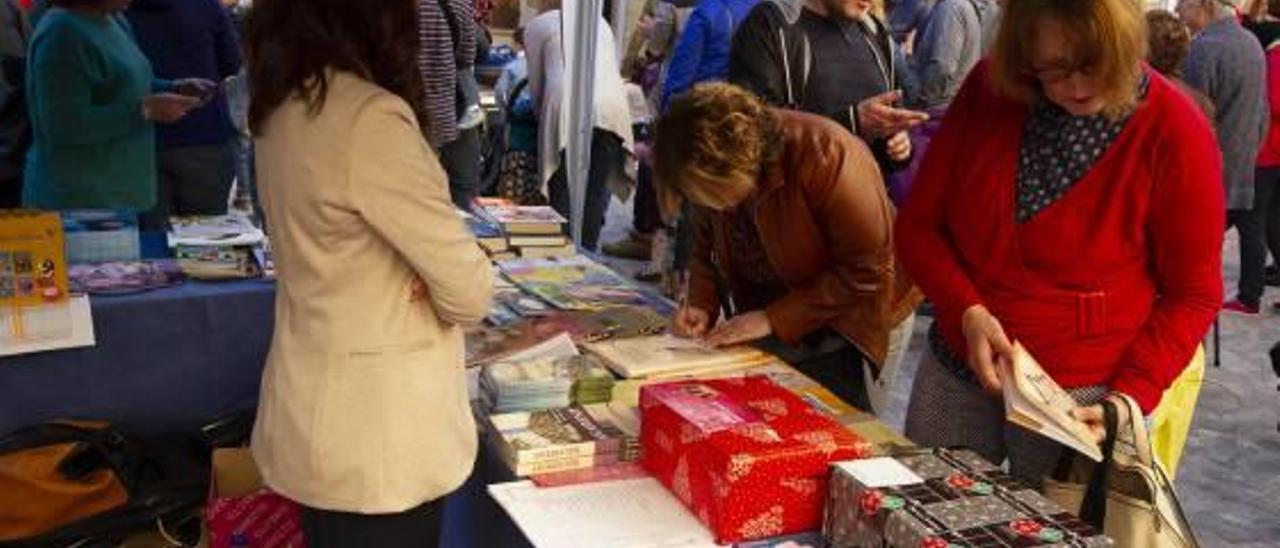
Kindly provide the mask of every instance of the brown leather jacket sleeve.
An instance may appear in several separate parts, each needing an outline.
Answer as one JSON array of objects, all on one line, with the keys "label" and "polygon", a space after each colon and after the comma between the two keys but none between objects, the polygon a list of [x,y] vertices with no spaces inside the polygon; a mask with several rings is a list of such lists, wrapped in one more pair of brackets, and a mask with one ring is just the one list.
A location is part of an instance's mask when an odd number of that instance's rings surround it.
[{"label": "brown leather jacket sleeve", "polygon": [[717,287],[715,266],[712,261],[712,255],[715,245],[713,222],[709,213],[701,208],[690,208],[690,221],[692,229],[693,241],[692,257],[690,262],[689,299],[691,305],[708,313],[714,321],[720,314],[720,301]]},{"label": "brown leather jacket sleeve", "polygon": [[793,182],[803,185],[811,207],[831,255],[832,267],[802,287],[796,287],[766,310],[776,336],[793,345],[806,335],[852,310],[881,314],[888,301],[884,296],[886,275],[891,266],[893,212],[874,158],[864,143],[842,132],[839,137],[831,139],[792,170],[799,179]]}]

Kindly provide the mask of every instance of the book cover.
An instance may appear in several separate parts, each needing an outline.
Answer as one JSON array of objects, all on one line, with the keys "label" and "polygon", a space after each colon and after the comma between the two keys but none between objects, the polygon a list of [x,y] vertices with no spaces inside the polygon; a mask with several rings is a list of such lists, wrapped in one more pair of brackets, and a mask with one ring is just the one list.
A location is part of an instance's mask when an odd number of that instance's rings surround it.
[{"label": "book cover", "polygon": [[1052,379],[1020,343],[1015,343],[1015,355],[1013,360],[1000,360],[999,367],[1007,418],[1011,422],[1031,431],[1054,440],[1098,462],[1103,458],[1101,450],[1085,424],[1075,419],[1071,413],[1078,405],[1074,398]]},{"label": "book cover", "polygon": [[519,254],[521,258],[530,259],[563,258],[572,257],[577,255],[577,247],[571,244],[567,244],[562,246],[548,247],[520,247]]},{"label": "book cover", "polygon": [[499,263],[499,267],[512,281],[531,294],[535,295],[562,310],[575,310],[596,311],[618,306],[648,306],[665,315],[673,314],[674,306],[665,300],[648,295],[638,286],[611,270],[583,256],[554,259],[524,259]]},{"label": "book cover", "polygon": [[561,333],[568,333],[576,343],[582,344],[618,338],[626,338],[652,335],[664,332],[667,326],[666,318],[650,309],[641,307],[617,307],[595,312],[568,312],[558,311],[542,316],[527,317],[504,326],[480,327],[467,331],[466,342],[468,364],[481,364],[500,360],[510,354],[532,347]]},{"label": "book cover", "polygon": [[616,373],[625,378],[642,378],[691,370],[706,369],[739,364],[753,364],[768,355],[756,349],[748,347],[714,348],[707,347],[695,341],[673,337],[668,334],[627,339],[618,339],[586,344],[584,349],[598,356]]},{"label": "book cover", "polygon": [[508,236],[513,235],[561,235],[567,220],[552,208],[548,206],[521,206],[502,199],[476,199],[477,212],[488,221],[502,228]]}]

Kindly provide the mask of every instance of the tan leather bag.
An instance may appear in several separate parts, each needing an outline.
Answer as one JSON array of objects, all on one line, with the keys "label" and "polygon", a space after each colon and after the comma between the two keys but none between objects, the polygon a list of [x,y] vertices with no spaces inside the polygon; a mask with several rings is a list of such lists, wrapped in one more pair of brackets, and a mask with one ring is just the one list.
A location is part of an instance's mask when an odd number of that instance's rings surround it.
[{"label": "tan leather bag", "polygon": [[1103,446],[1104,462],[1096,463],[1073,453],[1064,458],[1053,478],[1046,481],[1045,496],[1079,515],[1083,520],[1099,527],[1116,542],[1117,548],[1195,548],[1199,546],[1181,507],[1171,481],[1159,461],[1153,458],[1150,439],[1141,409],[1130,397],[1121,396],[1122,404],[1128,407],[1130,424],[1119,424],[1116,404],[1111,399],[1103,402],[1107,417],[1108,440]]},{"label": "tan leather bag", "polygon": [[0,439],[0,542],[34,538],[75,522],[124,506],[129,501],[129,493],[124,480],[117,468],[122,461],[124,441],[105,425],[89,423],[49,423],[17,431]]}]

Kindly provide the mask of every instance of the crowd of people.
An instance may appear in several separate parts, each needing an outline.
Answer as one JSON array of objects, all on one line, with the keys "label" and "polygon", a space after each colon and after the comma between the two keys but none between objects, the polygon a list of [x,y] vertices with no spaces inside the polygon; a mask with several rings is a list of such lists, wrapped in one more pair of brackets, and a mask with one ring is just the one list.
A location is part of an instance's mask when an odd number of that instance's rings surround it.
[{"label": "crowd of people", "polygon": [[[1103,399],[1129,395],[1150,415],[1186,368],[1219,311],[1260,316],[1265,288],[1280,276],[1267,258],[1280,255],[1280,1],[1181,0],[1174,11],[1148,10],[1136,0],[750,0],[646,1],[626,46],[600,14],[591,105],[563,105],[568,42],[559,0],[534,0],[515,42],[522,55],[504,69],[495,92],[505,120],[498,192],[520,203],[548,203],[569,218],[566,111],[583,108],[594,115],[580,245],[596,251],[613,197],[634,203],[634,224],[625,240],[604,244],[604,253],[653,262],[642,274],[684,295],[672,331],[713,345],[760,344],[860,408],[883,412],[924,301],[935,318],[911,393],[905,433],[925,446],[970,446],[1034,484],[1057,462],[1061,447],[1006,425],[996,366],[1022,345],[1079,401],[1078,419],[1101,432]],[[304,505],[304,526],[317,546],[396,546],[438,536],[442,499],[470,473],[477,444],[463,377],[461,328],[484,317],[494,273],[455,212],[483,193],[484,123],[476,66],[488,57],[487,4],[464,0],[257,0],[51,0],[31,6],[0,0],[0,207],[131,210],[145,227],[163,230],[171,215],[224,213],[234,185],[258,196],[276,253],[279,287],[274,338],[264,378],[253,449],[268,485]],[[1223,233],[1233,227],[1240,234],[1241,278],[1233,297],[1223,298]]]}]

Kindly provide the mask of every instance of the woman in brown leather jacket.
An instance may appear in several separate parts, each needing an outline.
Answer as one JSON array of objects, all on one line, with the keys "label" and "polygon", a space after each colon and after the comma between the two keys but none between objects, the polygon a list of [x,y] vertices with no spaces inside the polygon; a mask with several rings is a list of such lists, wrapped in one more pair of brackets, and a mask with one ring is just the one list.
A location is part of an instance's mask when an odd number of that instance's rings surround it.
[{"label": "woman in brown leather jacket", "polygon": [[[857,407],[871,411],[867,380],[885,389],[910,336],[911,315],[921,296],[901,277],[893,256],[893,211],[874,157],[864,144],[838,125],[816,115],[768,108],[757,97],[734,85],[705,84],[674,100],[658,125],[655,149],[655,174],[665,208],[671,212],[683,198],[693,204],[695,241],[688,296],[674,322],[677,335],[702,338],[716,346],[758,342]],[[717,323],[723,309],[727,321]]]}]

